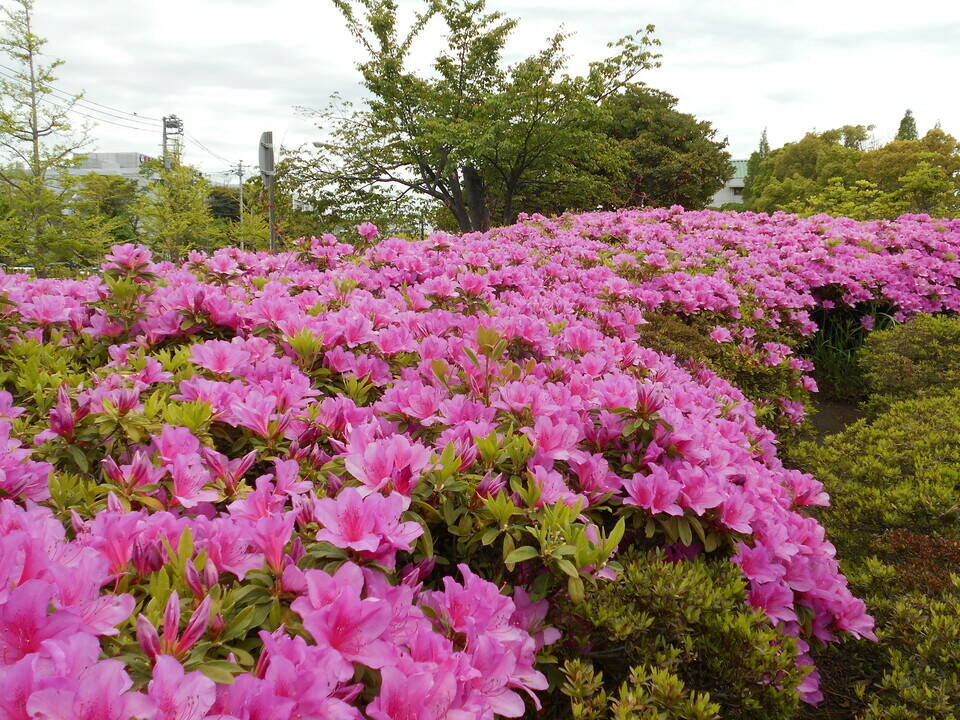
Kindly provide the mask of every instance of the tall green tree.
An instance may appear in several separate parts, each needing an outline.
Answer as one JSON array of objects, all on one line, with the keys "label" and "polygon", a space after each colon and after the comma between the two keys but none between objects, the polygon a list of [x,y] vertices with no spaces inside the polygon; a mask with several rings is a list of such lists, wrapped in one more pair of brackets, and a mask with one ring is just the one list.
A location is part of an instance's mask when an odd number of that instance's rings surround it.
[{"label": "tall green tree", "polygon": [[[384,233],[420,236],[419,228],[447,224],[436,217],[443,205],[429,196],[416,195],[411,191],[397,192],[380,185],[360,185],[353,187],[352,191],[341,194],[342,183],[331,184],[328,176],[312,154],[302,150],[284,150],[277,165],[274,186],[275,208],[279,234],[283,242],[294,241],[302,237],[318,236],[325,232],[340,234],[352,232],[360,222],[374,222]],[[266,213],[266,198],[260,178],[252,178],[245,193]],[[450,215],[450,230],[459,227]]]},{"label": "tall green tree", "polygon": [[132,210],[140,192],[138,184],[134,179],[114,175],[92,173],[68,179],[69,196],[68,211],[93,220],[100,218],[111,220],[115,226],[110,232],[116,242],[130,242],[137,237],[139,220]]},{"label": "tall green tree", "polygon": [[0,253],[5,262],[35,267],[38,272],[65,271],[92,263],[110,239],[111,224],[92,217],[65,217],[65,206],[69,199],[70,185],[65,176],[77,152],[90,144],[88,129],[75,130],[69,116],[82,96],[64,96],[54,94],[55,71],[63,62],[57,58],[46,62],[43,50],[47,42],[34,31],[34,0],[12,0],[0,12],[3,35],[0,39],[0,52],[10,67],[0,80],[0,193],[3,197],[4,212],[0,220]]},{"label": "tall green tree", "polygon": [[683,205],[688,208],[702,209],[733,173],[726,140],[718,140],[712,124],[676,110],[677,99],[670,94],[633,84],[603,101],[604,121],[602,128],[605,135],[617,142],[623,154],[623,167],[608,175],[611,182],[609,205],[618,207],[646,205],[657,206]]},{"label": "tall green tree", "polygon": [[[543,49],[508,67],[503,60],[504,47],[517,22],[498,12],[487,12],[485,0],[426,0],[407,31],[400,28],[395,0],[333,0],[367,58],[358,65],[368,97],[359,107],[338,104],[316,114],[321,128],[331,128],[315,163],[314,176],[342,197],[371,191],[393,199],[413,195],[443,203],[463,231],[487,229],[493,223],[510,223],[530,199],[543,198],[548,206],[597,203],[605,198],[610,187],[604,174],[609,164],[619,159],[597,125],[603,99],[632,81],[638,73],[657,64],[652,26],[615,44],[613,57],[592,64],[583,76],[570,76],[566,72],[565,33],[554,34]],[[411,52],[429,22],[436,20],[446,31],[429,74],[411,68]]]},{"label": "tall green tree", "polygon": [[747,188],[749,187],[759,168],[761,162],[767,158],[771,151],[768,139],[766,126],[762,132],[758,147],[749,157],[747,165],[747,171],[745,181],[745,194],[748,194]]},{"label": "tall green tree", "polygon": [[896,137],[897,140],[917,140],[919,136],[915,119],[910,109],[907,109],[900,123]]},{"label": "tall green tree", "polygon": [[209,183],[197,170],[175,160],[167,170],[159,160],[144,164],[142,172],[150,180],[134,206],[134,210],[140,220],[142,238],[151,249],[164,259],[177,260],[192,250],[211,250],[222,245],[224,238],[224,227],[213,215],[207,201],[209,193]]}]

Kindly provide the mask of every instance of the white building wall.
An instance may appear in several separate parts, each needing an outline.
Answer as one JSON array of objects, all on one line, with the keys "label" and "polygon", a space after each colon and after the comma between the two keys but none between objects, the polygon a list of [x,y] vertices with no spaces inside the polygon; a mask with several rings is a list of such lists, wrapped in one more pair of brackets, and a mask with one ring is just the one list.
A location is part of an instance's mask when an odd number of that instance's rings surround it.
[{"label": "white building wall", "polygon": [[742,191],[744,184],[744,178],[731,178],[722,189],[715,193],[710,203],[711,207],[719,207],[726,203],[743,203]]}]

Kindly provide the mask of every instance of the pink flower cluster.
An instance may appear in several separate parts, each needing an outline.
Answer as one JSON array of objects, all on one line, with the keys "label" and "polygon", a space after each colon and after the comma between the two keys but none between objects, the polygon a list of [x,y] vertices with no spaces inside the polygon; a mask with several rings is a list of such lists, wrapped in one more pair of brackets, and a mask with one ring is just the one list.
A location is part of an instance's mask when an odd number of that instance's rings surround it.
[{"label": "pink flower cluster", "polygon": [[[273,255],[226,249],[179,264],[154,263],[147,248],[117,245],[103,264],[103,277],[61,281],[0,274],[0,353],[25,340],[105,351],[110,360],[64,382],[43,412],[0,395],[0,718],[348,718],[405,719],[518,717],[547,682],[535,667],[536,653],[558,637],[543,621],[548,608],[517,587],[509,596],[464,565],[438,585],[430,560],[415,552],[426,530],[412,503],[430,503],[440,455],[451,447],[463,476],[482,476],[475,499],[511,492],[509,478],[490,469],[481,455],[484,439],[528,441],[527,471],[539,491],[537,504],[578,504],[584,514],[608,505],[632,519],[696,517],[708,531],[741,538],[734,558],[750,584],[749,602],[808,645],[847,634],[872,638],[872,620],[849,590],[821,526],[801,508],[828,502],[818,481],[779,462],[774,434],[759,425],[741,391],[705,369],[688,370],[643,345],[644,314],[712,312],[730,319],[710,333],[716,342],[749,341],[749,328],[736,325],[745,312],[774,325],[809,333],[812,309],[830,302],[891,304],[900,314],[960,309],[960,223],[916,216],[875,223],[778,215],[686,213],[676,209],[527,219],[515,226],[457,238],[438,233],[421,242],[377,238],[376,227],[363,227],[363,253],[329,235],[306,242],[301,250]],[[50,477],[65,473],[110,485],[93,506],[69,512],[50,495]],[[200,407],[208,411],[196,427],[147,420],[158,400],[186,416]],[[231,625],[260,612],[264,629],[244,636],[256,652],[230,648]],[[754,348],[764,362],[810,368],[780,344]],[[145,595],[161,575],[183,577],[184,594],[168,590],[154,608]],[[204,668],[201,655],[223,646],[218,662],[232,667],[233,684]],[[225,609],[234,596],[265,598],[243,617]],[[132,283],[136,297],[113,295],[107,280]],[[817,699],[815,673],[802,688],[807,699]],[[339,565],[320,570],[317,551]]]}]

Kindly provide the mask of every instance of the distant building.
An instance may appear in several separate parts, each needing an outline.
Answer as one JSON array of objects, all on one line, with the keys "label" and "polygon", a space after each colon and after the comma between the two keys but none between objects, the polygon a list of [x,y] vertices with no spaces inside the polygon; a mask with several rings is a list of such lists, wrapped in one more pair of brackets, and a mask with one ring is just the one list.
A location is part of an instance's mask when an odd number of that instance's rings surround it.
[{"label": "distant building", "polygon": [[718,208],[727,203],[742,203],[743,199],[742,195],[747,171],[748,160],[732,160],[731,163],[734,168],[734,174],[726,183],[723,188],[714,195],[709,206]]},{"label": "distant building", "polygon": [[156,158],[134,152],[95,152],[80,155],[81,160],[79,165],[68,170],[69,174],[73,176],[82,176],[92,173],[103,175],[116,175],[141,182],[145,179],[140,175],[141,165]]}]

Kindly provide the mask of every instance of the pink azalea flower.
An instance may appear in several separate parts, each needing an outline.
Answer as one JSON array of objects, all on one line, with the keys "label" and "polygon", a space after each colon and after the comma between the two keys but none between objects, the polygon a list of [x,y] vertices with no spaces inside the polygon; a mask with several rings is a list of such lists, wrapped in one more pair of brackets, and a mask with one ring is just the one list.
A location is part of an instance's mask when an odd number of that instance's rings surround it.
[{"label": "pink azalea flower", "polygon": [[119,660],[103,660],[84,671],[78,679],[64,679],[52,687],[34,692],[27,703],[27,711],[32,718],[41,718],[48,720],[151,720],[155,715],[155,706],[145,695],[130,691],[133,684]]},{"label": "pink azalea flower", "polygon": [[269,568],[276,574],[282,574],[284,563],[283,555],[285,546],[289,542],[296,518],[296,511],[283,514],[272,515],[258,519],[255,524],[252,535],[252,540],[263,555]]},{"label": "pink azalea flower", "polygon": [[155,703],[157,714],[154,720],[202,720],[215,701],[216,691],[214,682],[198,671],[185,673],[179,662],[169,655],[158,655],[155,660],[152,679],[148,686],[148,697]]},{"label": "pink azalea flower", "polygon": [[251,355],[239,346],[230,342],[217,340],[212,340],[201,344],[193,345],[191,349],[191,360],[196,364],[218,375],[240,374],[236,371],[248,369],[251,359]]},{"label": "pink azalea flower", "polygon": [[758,541],[752,548],[744,543],[738,543],[738,554],[732,558],[733,562],[741,567],[745,576],[752,581],[759,583],[765,583],[778,581],[785,575],[786,569],[770,552],[763,543]]},{"label": "pink azalea flower", "polygon": [[663,467],[659,465],[653,465],[649,475],[635,474],[628,480],[623,480],[623,486],[629,497],[623,501],[625,505],[633,505],[641,507],[653,514],[664,513],[671,515],[678,516],[683,514],[683,510],[677,503],[683,486],[677,481],[672,479]]},{"label": "pink azalea flower", "polygon": [[410,499],[398,493],[392,493],[388,496],[370,494],[365,497],[352,486],[343,489],[335,499],[320,499],[313,502],[312,514],[324,526],[317,534],[317,540],[329,542],[338,547],[360,551],[375,552],[383,547],[411,550],[411,543],[424,532],[418,522],[399,522],[401,514],[409,505]]},{"label": "pink azalea flower", "polygon": [[161,432],[160,436],[153,436],[154,445],[159,457],[164,464],[170,464],[181,454],[196,454],[200,448],[199,440],[194,436],[188,428],[164,425]]},{"label": "pink azalea flower", "polygon": [[39,652],[44,641],[52,639],[65,638],[79,631],[82,625],[80,619],[71,613],[62,610],[48,616],[48,609],[56,588],[48,582],[36,579],[27,581],[11,591],[5,603],[0,604],[0,665],[10,665],[29,654]]},{"label": "pink azalea flower", "polygon": [[357,226],[356,230],[364,241],[369,242],[376,238],[379,233],[377,226],[369,222],[364,222]]},{"label": "pink azalea flower", "polygon": [[205,468],[199,454],[178,454],[168,468],[173,481],[173,497],[185,508],[192,508],[199,503],[219,500],[219,493],[214,490],[208,490],[202,489],[211,483],[210,472]]},{"label": "pink azalea flower", "polygon": [[345,590],[323,608],[302,613],[303,605],[292,607],[303,616],[303,625],[320,647],[328,647],[337,652],[345,661],[359,663],[375,669],[382,668],[392,663],[397,651],[381,637],[390,625],[392,614],[390,603],[377,598],[361,599],[358,594]]},{"label": "pink azalea flower", "polygon": [[370,440],[357,436],[351,440],[349,451],[344,460],[346,470],[370,491],[394,489],[403,494],[409,495],[430,462],[431,452],[419,443],[412,442],[403,435],[395,435],[388,438]]},{"label": "pink azalea flower", "polygon": [[373,720],[443,720],[448,717],[448,711],[457,689],[457,680],[448,668],[443,668],[441,672],[432,671],[428,665],[416,672],[413,665],[412,671],[404,671],[396,667],[386,667],[381,670],[382,683],[380,693],[366,708],[366,714]]},{"label": "pink azalea flower", "polygon": [[732,341],[733,335],[728,328],[718,325],[710,332],[709,336],[715,341],[719,343]]}]

